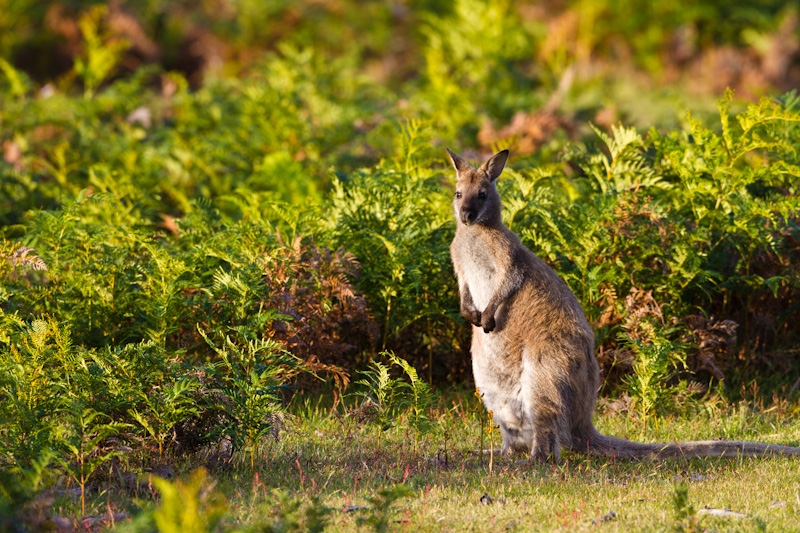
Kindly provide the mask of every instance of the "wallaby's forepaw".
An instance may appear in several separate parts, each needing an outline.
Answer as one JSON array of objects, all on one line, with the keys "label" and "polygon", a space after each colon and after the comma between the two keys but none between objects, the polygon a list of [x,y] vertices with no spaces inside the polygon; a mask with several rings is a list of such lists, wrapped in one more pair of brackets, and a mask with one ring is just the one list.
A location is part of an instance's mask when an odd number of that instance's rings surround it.
[{"label": "wallaby's forepaw", "polygon": [[461,311],[462,315],[467,319],[467,321],[476,326],[481,326],[482,322],[481,312],[475,309],[468,310],[462,308]]},{"label": "wallaby's forepaw", "polygon": [[493,313],[486,313],[484,312],[482,316],[480,325],[483,329],[486,334],[494,330],[496,325],[494,315]]}]

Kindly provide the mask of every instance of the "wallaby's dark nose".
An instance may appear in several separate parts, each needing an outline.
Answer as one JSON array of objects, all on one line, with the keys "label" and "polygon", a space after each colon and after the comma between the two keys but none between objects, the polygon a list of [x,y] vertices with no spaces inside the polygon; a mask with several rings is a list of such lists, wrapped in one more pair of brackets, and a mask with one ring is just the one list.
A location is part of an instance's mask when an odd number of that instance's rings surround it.
[{"label": "wallaby's dark nose", "polygon": [[477,217],[477,211],[469,207],[462,207],[460,212],[461,218],[462,223],[469,225],[475,221]]}]

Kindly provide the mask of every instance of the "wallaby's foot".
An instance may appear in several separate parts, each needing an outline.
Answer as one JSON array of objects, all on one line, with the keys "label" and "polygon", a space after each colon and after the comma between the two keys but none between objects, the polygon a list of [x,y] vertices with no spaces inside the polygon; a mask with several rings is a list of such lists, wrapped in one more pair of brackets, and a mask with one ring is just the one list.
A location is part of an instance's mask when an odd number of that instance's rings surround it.
[{"label": "wallaby's foot", "polygon": [[513,452],[509,449],[501,448],[503,449],[492,449],[474,450],[470,451],[470,454],[475,455],[488,455],[492,454],[495,456],[511,456]]},{"label": "wallaby's foot", "polygon": [[531,460],[543,463],[560,463],[560,448],[557,436],[550,432],[541,431],[542,435],[535,438],[531,452]]},{"label": "wallaby's foot", "polygon": [[560,463],[560,454],[555,454],[551,453],[547,454],[541,451],[538,451],[531,454],[529,461],[532,462],[542,464],[556,464]]}]

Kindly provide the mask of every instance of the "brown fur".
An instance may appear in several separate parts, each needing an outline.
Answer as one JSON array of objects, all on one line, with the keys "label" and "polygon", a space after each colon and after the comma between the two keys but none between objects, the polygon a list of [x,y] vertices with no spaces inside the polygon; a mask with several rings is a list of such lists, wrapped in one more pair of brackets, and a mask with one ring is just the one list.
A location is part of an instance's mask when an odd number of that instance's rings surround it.
[{"label": "brown fur", "polygon": [[473,326],[472,355],[474,377],[487,409],[491,411],[503,437],[503,451],[529,450],[536,459],[559,461],[561,449],[585,451],[598,455],[634,458],[661,457],[800,455],[800,448],[745,442],[708,441],[664,444],[644,444],[602,435],[593,426],[593,416],[599,384],[599,370],[594,354],[594,334],[575,295],[551,268],[521,244],[519,238],[502,224],[500,199],[494,184],[509,157],[507,149],[497,153],[476,169],[451,151],[447,150],[457,174],[456,193],[453,204],[457,225],[456,234],[451,246],[452,261],[458,278],[462,314]]}]

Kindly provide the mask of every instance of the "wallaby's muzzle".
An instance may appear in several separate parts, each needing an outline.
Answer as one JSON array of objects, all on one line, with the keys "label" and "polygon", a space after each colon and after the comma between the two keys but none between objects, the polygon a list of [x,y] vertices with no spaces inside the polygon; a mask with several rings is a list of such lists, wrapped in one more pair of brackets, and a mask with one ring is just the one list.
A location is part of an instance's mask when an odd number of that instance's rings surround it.
[{"label": "wallaby's muzzle", "polygon": [[463,224],[468,225],[475,223],[478,218],[478,211],[470,206],[463,206],[460,210],[460,219]]}]

